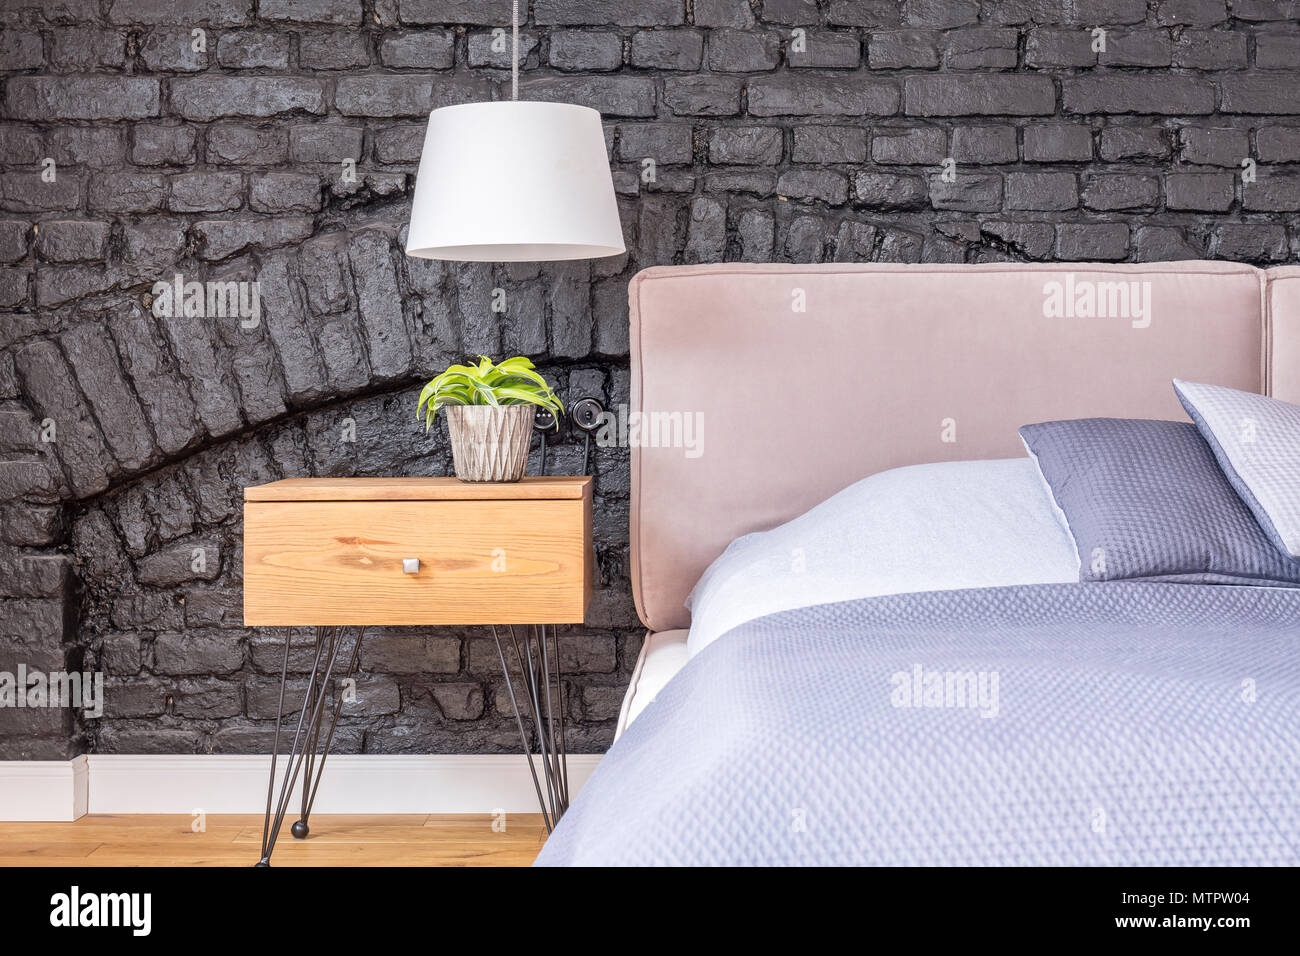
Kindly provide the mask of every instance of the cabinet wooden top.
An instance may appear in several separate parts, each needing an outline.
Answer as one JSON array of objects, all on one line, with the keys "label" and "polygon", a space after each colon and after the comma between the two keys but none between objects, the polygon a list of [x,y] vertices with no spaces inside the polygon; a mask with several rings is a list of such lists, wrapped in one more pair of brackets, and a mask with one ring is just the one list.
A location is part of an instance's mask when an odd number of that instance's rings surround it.
[{"label": "cabinet wooden top", "polygon": [[421,477],[293,478],[244,488],[244,500],[253,502],[310,501],[499,500],[580,499],[589,495],[592,479],[588,476],[536,476],[509,483],[463,482],[453,477]]}]

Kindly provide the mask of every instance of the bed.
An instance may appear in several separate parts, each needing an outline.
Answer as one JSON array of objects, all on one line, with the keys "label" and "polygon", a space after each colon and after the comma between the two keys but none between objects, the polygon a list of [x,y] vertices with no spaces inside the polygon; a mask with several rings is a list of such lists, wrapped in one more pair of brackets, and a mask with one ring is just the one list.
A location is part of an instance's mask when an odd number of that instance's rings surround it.
[{"label": "bed", "polygon": [[1088,557],[1019,434],[1027,423],[1085,419],[1190,422],[1170,383],[1177,378],[1300,403],[1300,269],[1190,262],[1143,265],[823,266],[743,265],[651,268],[631,283],[632,410],[699,417],[698,447],[643,441],[632,446],[632,584],[647,637],[619,719],[618,738],[538,858],[539,865],[675,864],[1134,865],[1300,863],[1300,589],[1289,581],[1208,583],[1213,577],[1088,581]]}]

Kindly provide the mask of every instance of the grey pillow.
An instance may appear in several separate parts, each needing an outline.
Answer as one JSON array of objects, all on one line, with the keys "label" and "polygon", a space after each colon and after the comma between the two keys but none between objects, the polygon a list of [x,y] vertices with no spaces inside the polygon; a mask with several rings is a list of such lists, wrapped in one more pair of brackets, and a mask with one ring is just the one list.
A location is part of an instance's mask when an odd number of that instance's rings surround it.
[{"label": "grey pillow", "polygon": [[1300,584],[1300,564],[1276,549],[1218,467],[1212,450],[1191,423],[1122,419],[1081,419],[1023,426],[1019,431],[1067,521],[1079,552],[1081,581],[1132,579],[1290,586]]},{"label": "grey pillow", "polygon": [[1300,557],[1300,406],[1252,393],[1220,386],[1174,381],[1175,392],[1213,452],[1224,474],[1277,548],[1293,557]]}]

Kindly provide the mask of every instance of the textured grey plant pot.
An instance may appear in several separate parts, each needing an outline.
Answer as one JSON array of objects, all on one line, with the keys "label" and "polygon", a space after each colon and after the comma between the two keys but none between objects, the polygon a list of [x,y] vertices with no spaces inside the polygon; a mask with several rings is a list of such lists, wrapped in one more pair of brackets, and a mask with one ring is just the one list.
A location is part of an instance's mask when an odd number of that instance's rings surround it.
[{"label": "textured grey plant pot", "polygon": [[452,405],[445,406],[453,454],[456,477],[463,481],[480,482],[511,482],[520,480],[525,472],[537,406],[530,405],[478,406]]}]

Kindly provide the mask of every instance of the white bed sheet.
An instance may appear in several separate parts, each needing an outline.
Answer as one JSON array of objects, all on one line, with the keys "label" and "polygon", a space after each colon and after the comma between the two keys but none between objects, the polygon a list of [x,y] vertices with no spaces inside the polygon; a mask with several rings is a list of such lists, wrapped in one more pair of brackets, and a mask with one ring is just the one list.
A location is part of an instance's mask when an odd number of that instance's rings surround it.
[{"label": "white bed sheet", "polygon": [[691,629],[647,634],[619,717],[616,739],[695,653],[734,626],[768,613],[823,603],[891,593],[1078,581],[1079,565],[1074,543],[1033,459],[1025,458],[928,464],[895,469],[866,478],[781,527],[739,538],[710,566],[688,599],[694,617]]},{"label": "white bed sheet", "polygon": [[615,733],[616,740],[633,720],[654,700],[656,696],[688,660],[687,645],[688,629],[678,629],[654,633],[647,633],[622,705]]},{"label": "white bed sheet", "polygon": [[890,470],[863,479],[780,527],[738,538],[706,571],[686,601],[693,614],[688,646],[692,657],[732,627],[777,611],[887,594],[1078,581],[1076,548],[1032,458],[926,463]]}]

